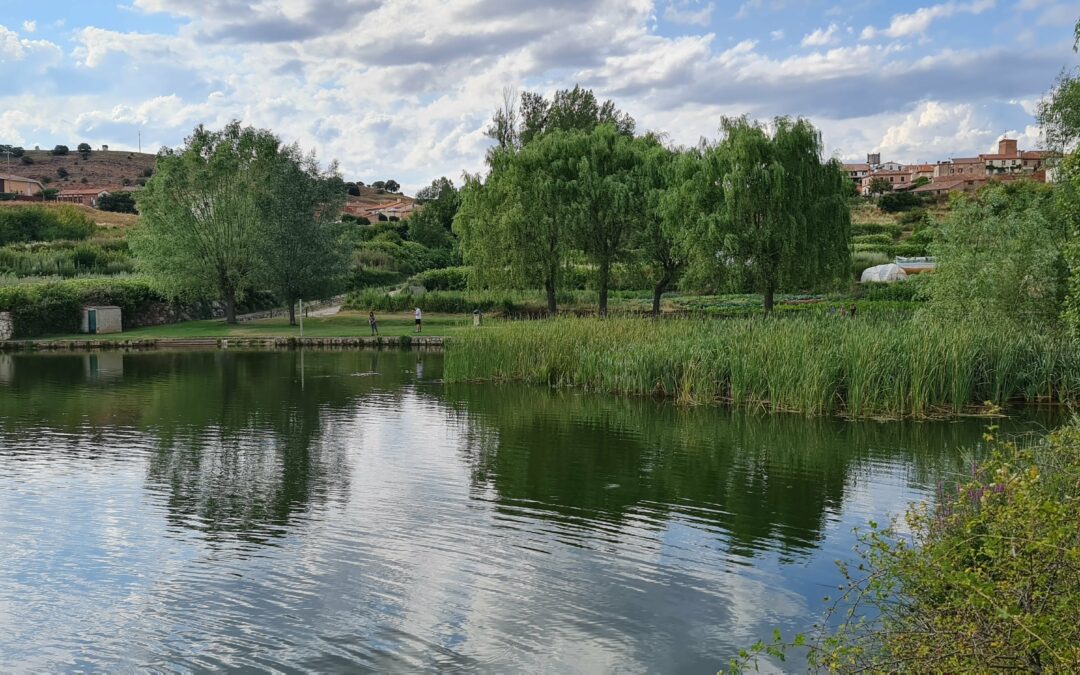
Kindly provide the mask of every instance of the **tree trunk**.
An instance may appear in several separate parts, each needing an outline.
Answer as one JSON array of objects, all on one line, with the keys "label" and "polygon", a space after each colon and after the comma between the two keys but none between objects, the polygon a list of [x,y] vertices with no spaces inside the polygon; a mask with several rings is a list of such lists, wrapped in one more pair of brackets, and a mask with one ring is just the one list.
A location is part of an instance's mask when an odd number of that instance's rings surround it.
[{"label": "tree trunk", "polygon": [[237,324],[236,313],[236,296],[235,289],[231,288],[225,288],[224,295],[225,304],[226,324]]},{"label": "tree trunk", "polygon": [[598,313],[600,317],[606,317],[608,308],[608,291],[610,268],[610,261],[601,261],[599,269],[598,290],[599,297],[598,308]]},{"label": "tree trunk", "polygon": [[771,285],[766,288],[764,296],[764,309],[766,314],[768,315],[772,313],[774,306],[774,300],[775,290]]},{"label": "tree trunk", "polygon": [[290,299],[288,303],[289,321],[289,325],[293,326],[297,325],[296,318],[296,303],[295,299]]},{"label": "tree trunk", "polygon": [[662,296],[670,283],[670,276],[666,273],[659,281],[654,288],[652,312],[655,318],[660,316],[660,307]]},{"label": "tree trunk", "polygon": [[553,277],[549,277],[545,282],[545,287],[547,303],[547,307],[549,315],[554,316],[557,312],[556,291]]}]

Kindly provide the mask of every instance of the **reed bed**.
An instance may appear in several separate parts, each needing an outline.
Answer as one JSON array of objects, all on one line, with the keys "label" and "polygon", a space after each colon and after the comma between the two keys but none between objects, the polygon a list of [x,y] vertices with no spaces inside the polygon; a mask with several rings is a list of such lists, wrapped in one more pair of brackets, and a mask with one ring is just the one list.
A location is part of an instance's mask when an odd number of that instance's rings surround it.
[{"label": "reed bed", "polygon": [[1006,327],[971,324],[943,324],[916,318],[856,319],[817,315],[770,319],[612,319],[566,318],[493,324],[457,338],[448,346],[445,374],[449,381],[510,380],[620,394],[662,396],[690,405],[725,403],[740,408],[857,417],[929,417],[976,413],[990,407],[1024,403],[1071,404],[1080,397],[1080,343],[1050,330],[1034,333]]}]

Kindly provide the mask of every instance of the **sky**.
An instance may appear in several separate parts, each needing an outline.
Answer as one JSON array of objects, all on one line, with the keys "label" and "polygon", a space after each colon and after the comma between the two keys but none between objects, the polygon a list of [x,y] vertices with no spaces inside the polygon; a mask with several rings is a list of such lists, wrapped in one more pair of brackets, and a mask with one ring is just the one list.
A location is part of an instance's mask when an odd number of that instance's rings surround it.
[{"label": "sky", "polygon": [[1080,0],[846,0],[547,0],[0,0],[0,142],[30,147],[85,143],[127,149],[148,151],[178,146],[198,123],[217,128],[233,119],[275,131],[285,142],[298,142],[325,162],[337,160],[346,180],[397,180],[410,192],[443,175],[459,183],[463,171],[480,172],[489,141],[483,131],[507,88],[546,93],[582,84],[634,116],[640,130],[663,131],[674,145],[716,137],[722,116],[747,115],[760,120],[786,114],[807,117],[821,130],[828,155],[854,161],[879,151],[887,161],[924,162],[991,151],[1002,134],[1019,139],[1023,149],[1039,146],[1034,107],[1062,71],[1080,64],[1072,48],[1073,27],[1080,15]]}]

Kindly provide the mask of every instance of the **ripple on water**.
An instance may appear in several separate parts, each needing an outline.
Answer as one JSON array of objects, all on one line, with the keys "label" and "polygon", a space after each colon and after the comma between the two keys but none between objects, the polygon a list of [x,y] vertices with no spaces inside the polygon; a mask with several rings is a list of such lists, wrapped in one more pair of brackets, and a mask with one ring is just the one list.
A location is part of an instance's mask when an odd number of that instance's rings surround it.
[{"label": "ripple on water", "polygon": [[838,582],[833,560],[851,554],[851,527],[893,512],[964,466],[956,447],[978,441],[978,425],[871,425],[732,415],[720,410],[684,410],[651,402],[515,387],[443,385],[440,355],[390,352],[128,353],[95,360],[75,355],[15,357],[0,390],[0,671],[101,670],[222,670],[717,671],[734,651],[779,627],[795,631],[813,623],[823,589]]}]

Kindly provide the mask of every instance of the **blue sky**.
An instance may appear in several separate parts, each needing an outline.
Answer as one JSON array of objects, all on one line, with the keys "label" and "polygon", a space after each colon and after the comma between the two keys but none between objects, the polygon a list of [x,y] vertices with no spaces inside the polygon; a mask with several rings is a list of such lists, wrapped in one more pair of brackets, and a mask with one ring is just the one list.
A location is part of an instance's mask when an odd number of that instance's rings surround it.
[{"label": "blue sky", "polygon": [[1024,148],[1038,145],[1033,107],[1061,70],[1080,64],[1071,48],[1072,28],[1080,14],[1077,0],[922,0],[917,2],[785,0],[548,0],[208,0],[0,1],[0,142],[45,147],[82,142],[134,149],[141,130],[144,150],[179,144],[197,123],[219,126],[234,118],[266,128],[340,163],[344,176],[367,181],[394,178],[412,190],[439,176],[483,169],[485,123],[508,87],[548,92],[580,83],[616,100],[643,128],[667,132],[674,143],[689,144],[714,135],[723,115],[806,115],[820,127],[830,154],[853,160],[875,150],[896,161],[929,161],[986,151],[1004,134],[1019,138]]}]

